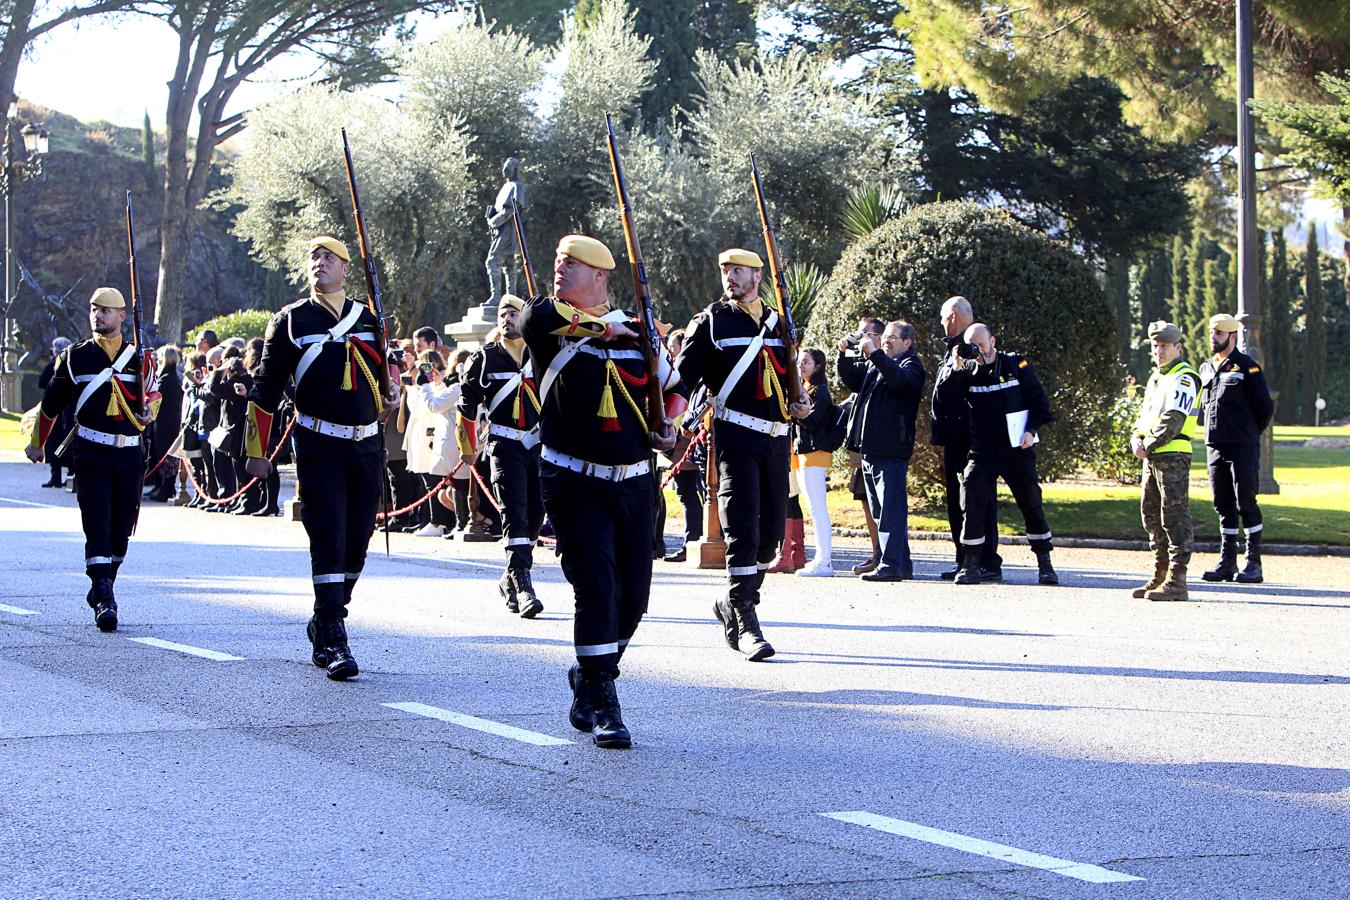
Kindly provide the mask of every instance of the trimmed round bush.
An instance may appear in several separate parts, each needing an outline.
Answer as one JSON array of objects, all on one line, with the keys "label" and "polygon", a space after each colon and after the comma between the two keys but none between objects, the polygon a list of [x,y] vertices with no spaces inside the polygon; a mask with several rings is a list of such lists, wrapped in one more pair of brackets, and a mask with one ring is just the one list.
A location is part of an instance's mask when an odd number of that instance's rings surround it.
[{"label": "trimmed round bush", "polygon": [[[945,334],[938,316],[944,300],[959,293],[972,301],[976,320],[991,326],[1000,351],[1020,353],[1029,359],[1045,385],[1056,419],[1041,431],[1037,454],[1041,478],[1048,480],[1077,471],[1112,430],[1112,410],[1123,389],[1123,369],[1118,358],[1115,318],[1093,269],[1069,248],[1017,222],[1006,213],[965,203],[949,202],[922,205],[887,222],[845,250],[816,306],[803,344],[824,348],[831,359],[841,337],[855,330],[861,317],[874,316],[884,321],[903,319],[916,327],[915,347],[929,375],[924,390],[930,399]],[[927,398],[920,406],[919,437],[911,467],[910,492],[931,501],[941,497],[940,454],[928,444],[932,406]]]},{"label": "trimmed round bush", "polygon": [[263,337],[267,324],[275,314],[273,310],[252,309],[239,311],[215,317],[188,331],[187,336],[187,346],[195,346],[204,330],[213,330],[222,341],[236,336],[246,339]]}]

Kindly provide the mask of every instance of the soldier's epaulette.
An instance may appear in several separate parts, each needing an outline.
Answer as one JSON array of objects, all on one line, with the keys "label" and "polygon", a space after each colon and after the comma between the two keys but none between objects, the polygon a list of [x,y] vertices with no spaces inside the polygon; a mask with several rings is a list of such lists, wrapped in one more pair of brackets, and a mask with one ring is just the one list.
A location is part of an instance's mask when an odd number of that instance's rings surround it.
[{"label": "soldier's epaulette", "polygon": [[1259,365],[1254,365],[1249,368],[1249,373],[1255,374],[1261,371]]},{"label": "soldier's epaulette", "polygon": [[1024,368],[1029,365],[1029,361],[1025,358],[1021,358],[1018,362],[1018,368]]}]

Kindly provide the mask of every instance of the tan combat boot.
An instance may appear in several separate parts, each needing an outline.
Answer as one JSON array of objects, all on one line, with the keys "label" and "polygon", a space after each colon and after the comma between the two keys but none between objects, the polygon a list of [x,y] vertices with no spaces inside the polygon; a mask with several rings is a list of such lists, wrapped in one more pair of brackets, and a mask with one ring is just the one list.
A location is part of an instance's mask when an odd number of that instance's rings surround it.
[{"label": "tan combat boot", "polygon": [[1166,579],[1161,586],[1153,590],[1146,592],[1145,597],[1151,601],[1188,601],[1186,578],[1186,565],[1172,565],[1167,573]]},{"label": "tan combat boot", "polygon": [[1155,571],[1151,579],[1145,584],[1132,590],[1132,596],[1136,599],[1143,599],[1148,593],[1160,587],[1166,579],[1168,568],[1168,562],[1166,558],[1155,560]]}]

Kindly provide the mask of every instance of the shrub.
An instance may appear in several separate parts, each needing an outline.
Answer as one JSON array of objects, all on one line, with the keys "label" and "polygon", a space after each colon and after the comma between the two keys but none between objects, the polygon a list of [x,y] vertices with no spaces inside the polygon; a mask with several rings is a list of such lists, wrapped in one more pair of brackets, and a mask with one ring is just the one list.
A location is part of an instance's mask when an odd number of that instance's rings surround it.
[{"label": "shrub", "polygon": [[1084,466],[1099,478],[1126,484],[1137,483],[1140,478],[1141,462],[1134,454],[1130,445],[1131,436],[1142,405],[1143,393],[1141,386],[1130,384],[1118,398],[1109,411],[1110,426],[1091,441]]},{"label": "shrub", "polygon": [[208,329],[213,330],[222,341],[232,337],[241,337],[247,339],[263,336],[267,325],[275,311],[256,309],[252,310],[241,310],[212,318],[189,330],[187,336],[188,346],[195,346],[200,338],[201,333]]},{"label": "shrub", "polygon": [[[1042,432],[1037,463],[1046,481],[1076,470],[1111,427],[1111,410],[1122,389],[1122,369],[1117,356],[1114,316],[1093,270],[1070,249],[1020,224],[1005,213],[964,203],[949,202],[923,205],[885,223],[847,248],[815,308],[806,343],[831,348],[865,316],[905,320],[916,326],[916,347],[930,376],[924,390],[930,393],[943,345],[939,311],[946,298],[961,293],[973,302],[977,319],[991,325],[1001,350],[1022,353],[1029,358],[1044,383],[1057,419]],[[940,455],[927,445],[932,411],[927,402],[921,404],[915,457],[911,464],[911,492],[931,502],[941,497]]]}]

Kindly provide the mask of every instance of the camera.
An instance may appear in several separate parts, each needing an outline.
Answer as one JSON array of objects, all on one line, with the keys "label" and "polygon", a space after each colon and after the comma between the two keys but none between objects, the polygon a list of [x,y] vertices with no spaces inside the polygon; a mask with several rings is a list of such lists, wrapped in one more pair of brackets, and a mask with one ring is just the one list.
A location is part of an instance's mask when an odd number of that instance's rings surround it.
[{"label": "camera", "polygon": [[971,342],[964,342],[956,345],[957,354],[960,358],[968,360],[978,360],[981,356],[980,348],[975,344]]},{"label": "camera", "polygon": [[397,364],[401,364],[403,360],[405,352],[403,348],[390,348],[389,352],[391,361]]},{"label": "camera", "polygon": [[857,348],[861,342],[863,334],[860,330],[846,335],[844,340],[850,348]]}]

